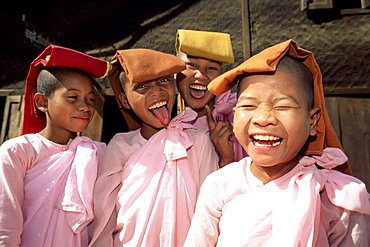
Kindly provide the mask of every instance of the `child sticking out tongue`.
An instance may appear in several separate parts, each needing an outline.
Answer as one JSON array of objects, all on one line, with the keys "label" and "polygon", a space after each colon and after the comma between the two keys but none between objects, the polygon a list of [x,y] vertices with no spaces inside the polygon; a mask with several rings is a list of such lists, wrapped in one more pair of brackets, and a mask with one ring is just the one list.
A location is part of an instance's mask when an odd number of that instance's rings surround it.
[{"label": "child sticking out tongue", "polygon": [[[170,119],[170,115],[168,110],[166,106],[167,104],[167,102],[159,102],[161,103],[157,103],[150,107],[149,108],[149,109],[159,120],[162,124],[166,125],[169,123]],[[157,106],[158,105],[160,106]]]}]

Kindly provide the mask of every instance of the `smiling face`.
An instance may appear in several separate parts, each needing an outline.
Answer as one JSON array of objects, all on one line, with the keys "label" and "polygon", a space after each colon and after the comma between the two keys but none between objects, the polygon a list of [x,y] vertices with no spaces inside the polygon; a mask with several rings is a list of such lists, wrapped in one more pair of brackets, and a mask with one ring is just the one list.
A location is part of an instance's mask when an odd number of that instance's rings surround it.
[{"label": "smiling face", "polygon": [[60,82],[60,87],[55,90],[51,96],[47,97],[41,93],[35,94],[35,101],[38,109],[46,113],[47,123],[46,128],[42,131],[40,133],[51,140],[58,143],[62,143],[66,140],[75,136],[77,132],[81,132],[86,129],[87,125],[91,120],[95,112],[95,92],[93,86],[91,77],[82,72],[69,72]]},{"label": "smiling face", "polygon": [[173,79],[169,76],[158,78],[154,80],[136,83],[131,83],[126,77],[123,72],[120,77],[124,85],[124,93],[120,93],[119,99],[124,107],[128,109],[132,109],[135,114],[142,120],[141,133],[144,138],[149,139],[154,134],[164,127],[168,125],[175,100],[175,88]]},{"label": "smiling face", "polygon": [[178,53],[178,57],[186,62],[186,69],[180,73],[177,74],[177,87],[179,92],[184,100],[186,105],[197,111],[199,116],[202,116],[206,114],[205,108],[204,107],[212,101],[213,102],[215,96],[207,90],[207,86],[210,82],[212,80],[221,74],[222,70],[220,62],[215,61],[199,57],[188,56],[188,55],[179,51]]},{"label": "smiling face", "polygon": [[306,91],[298,83],[303,83],[290,73],[278,69],[277,73],[271,73],[248,75],[241,80],[238,90],[238,101],[235,108],[234,123],[234,131],[237,138],[252,159],[254,167],[265,168],[278,166],[282,169],[287,166],[293,167],[297,164],[298,158],[298,153],[305,143],[309,135],[316,135],[316,130],[315,126],[320,114],[320,109],[316,107],[312,109],[309,105]]}]

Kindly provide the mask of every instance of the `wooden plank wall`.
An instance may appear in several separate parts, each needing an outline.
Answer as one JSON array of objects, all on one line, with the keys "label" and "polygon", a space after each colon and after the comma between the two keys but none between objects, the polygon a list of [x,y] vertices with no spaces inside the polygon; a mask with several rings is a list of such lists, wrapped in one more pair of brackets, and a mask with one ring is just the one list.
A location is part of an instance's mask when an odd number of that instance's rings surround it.
[{"label": "wooden plank wall", "polygon": [[370,191],[370,113],[370,95],[357,97],[353,95],[343,96],[334,96],[326,95],[325,99],[327,108],[331,122],[342,144],[350,163],[354,176],[363,181],[367,186],[368,191]]},{"label": "wooden plank wall", "polygon": [[21,95],[16,95],[14,96],[7,96],[5,102],[3,120],[0,135],[0,144],[7,140],[20,135],[21,133],[22,122],[23,100],[23,96]]}]

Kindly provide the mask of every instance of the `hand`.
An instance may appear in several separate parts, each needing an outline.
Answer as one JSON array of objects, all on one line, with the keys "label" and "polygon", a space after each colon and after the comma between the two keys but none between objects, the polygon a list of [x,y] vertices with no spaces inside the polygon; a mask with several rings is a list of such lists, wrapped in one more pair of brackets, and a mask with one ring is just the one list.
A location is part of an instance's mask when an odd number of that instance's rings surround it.
[{"label": "hand", "polygon": [[209,127],[210,134],[210,138],[219,156],[219,164],[220,168],[234,161],[233,141],[232,138],[234,135],[232,128],[229,123],[222,121],[215,123],[212,114],[211,110],[207,104],[205,107],[207,112],[207,116]]}]

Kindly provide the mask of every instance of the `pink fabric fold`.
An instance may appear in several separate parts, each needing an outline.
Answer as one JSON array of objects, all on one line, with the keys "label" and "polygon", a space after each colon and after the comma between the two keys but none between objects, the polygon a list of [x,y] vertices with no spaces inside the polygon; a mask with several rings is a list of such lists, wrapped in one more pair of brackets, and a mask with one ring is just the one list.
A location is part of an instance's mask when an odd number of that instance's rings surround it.
[{"label": "pink fabric fold", "polygon": [[316,164],[322,167],[327,169],[331,169],[340,165],[346,162],[348,159],[347,157],[341,149],[328,147],[324,149],[322,155],[320,156],[313,155],[312,157],[307,156],[303,156],[300,161],[300,163],[304,166],[311,166]]},{"label": "pink fabric fold", "polygon": [[[197,186],[192,175],[186,152],[193,144],[183,129],[192,127],[188,122],[194,120],[197,114],[188,107],[183,112],[173,119],[167,128],[160,131],[151,137],[151,141],[146,143],[136,152],[130,158],[125,165],[122,177],[122,186],[118,194],[118,207],[117,226],[121,227],[120,233],[116,235],[115,246],[125,245],[130,246],[183,246],[194,210],[196,200]],[[158,156],[158,152],[164,154]]]},{"label": "pink fabric fold", "polygon": [[[92,194],[95,181],[97,174],[97,168],[98,162],[96,145],[88,137],[76,137],[70,145],[68,150],[54,154],[28,170],[26,175],[25,184],[25,197],[23,205],[24,223],[24,228],[22,236],[22,243],[28,246],[47,246],[55,241],[59,236],[64,236],[58,240],[62,245],[65,244],[69,246],[80,246],[81,243],[87,243],[87,233],[85,226],[93,219],[92,202]],[[71,242],[64,242],[72,239],[76,239]],[[79,235],[83,229],[85,234]],[[34,236],[43,236],[41,239]],[[44,219],[50,219],[47,223]]]},{"label": "pink fabric fold", "polygon": [[[321,206],[320,193],[325,191],[330,202],[335,205],[344,209],[364,214],[370,215],[370,208],[369,195],[364,184],[356,178],[349,176],[337,171],[324,169],[320,170],[312,166],[317,162],[320,166],[332,168],[346,162],[347,158],[341,150],[336,148],[326,148],[323,152],[323,156],[303,157],[297,166],[300,170],[290,178],[291,172],[273,182],[279,187],[288,182],[286,190],[290,192],[289,194],[279,195],[279,199],[273,211],[274,216],[272,226],[273,235],[276,239],[277,247],[281,244],[285,246],[316,246],[318,239],[318,232],[320,220],[320,210]],[[285,217],[289,214],[289,218]]]},{"label": "pink fabric fold", "polygon": [[74,152],[75,156],[71,165],[71,169],[68,176],[64,192],[64,197],[60,207],[66,212],[66,219],[71,228],[75,233],[80,231],[94,218],[92,205],[94,185],[97,175],[97,165],[98,163],[97,148],[88,137],[77,137],[77,140],[71,143],[70,147],[70,151]]},{"label": "pink fabric fold", "polygon": [[236,93],[231,93],[230,89],[229,91],[226,92],[220,95],[215,97],[215,100],[214,109],[212,112],[212,114],[216,122],[220,121],[224,121],[232,124],[233,122],[233,115],[232,111],[236,104],[237,100],[237,98]]}]

